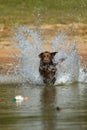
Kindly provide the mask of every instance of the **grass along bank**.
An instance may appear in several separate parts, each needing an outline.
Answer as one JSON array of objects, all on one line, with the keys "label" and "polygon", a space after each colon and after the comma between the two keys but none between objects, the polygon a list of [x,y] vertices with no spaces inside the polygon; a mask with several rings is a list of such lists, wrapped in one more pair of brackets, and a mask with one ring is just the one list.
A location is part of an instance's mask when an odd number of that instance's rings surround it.
[{"label": "grass along bank", "polygon": [[25,25],[32,24],[44,24],[42,23],[51,24],[55,24],[60,23],[65,24],[75,22],[87,23],[87,0],[0,0],[0,24],[4,24],[6,26],[11,26],[18,25],[23,24],[21,25],[27,24]]},{"label": "grass along bank", "polygon": [[0,0],[0,40],[5,39],[10,36],[12,30],[10,30],[16,26],[25,25],[36,25],[37,27],[44,24],[62,24],[79,23],[87,23],[87,0]]}]

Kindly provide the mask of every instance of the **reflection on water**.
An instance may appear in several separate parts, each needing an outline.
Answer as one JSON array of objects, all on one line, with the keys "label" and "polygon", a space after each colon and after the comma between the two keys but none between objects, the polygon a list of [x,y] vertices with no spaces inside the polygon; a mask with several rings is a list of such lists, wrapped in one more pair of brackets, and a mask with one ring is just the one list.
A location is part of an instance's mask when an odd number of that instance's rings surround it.
[{"label": "reflection on water", "polygon": [[[1,84],[3,85],[0,85],[0,130],[46,130],[86,130],[87,128],[87,122],[86,124],[87,118],[87,94],[86,84],[74,84],[67,86],[58,86],[52,87],[36,86],[27,84],[19,85],[15,84],[5,85]],[[20,95],[18,94],[25,96],[23,97],[27,96],[31,99],[30,100],[26,102],[23,102],[21,105],[17,106],[17,104],[12,101],[12,98],[17,95]],[[60,107],[60,111],[59,111],[55,108]]]},{"label": "reflection on water", "polygon": [[41,100],[42,98],[42,108],[43,106],[42,113],[42,118],[43,126],[43,130],[55,130],[56,124],[56,120],[55,122],[56,118],[56,112],[55,114],[56,105],[56,101],[55,103],[56,94],[55,87],[51,87],[53,88],[44,88],[43,90]]}]

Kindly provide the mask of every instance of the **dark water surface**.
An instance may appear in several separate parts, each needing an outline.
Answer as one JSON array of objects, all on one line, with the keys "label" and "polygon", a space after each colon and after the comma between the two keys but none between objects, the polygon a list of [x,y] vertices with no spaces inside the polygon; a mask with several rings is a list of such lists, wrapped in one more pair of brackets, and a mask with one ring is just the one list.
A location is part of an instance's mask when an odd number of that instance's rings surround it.
[{"label": "dark water surface", "polygon": [[[5,85],[1,84],[3,85],[0,85],[0,130],[86,130],[87,128],[87,84],[74,84],[66,86],[45,87],[43,86],[36,86],[28,84],[19,85],[15,84]],[[23,95],[24,97],[27,96],[31,99],[30,100],[26,102],[22,102],[22,104],[17,104],[12,101],[12,98],[17,95]],[[57,107],[60,107],[60,110],[57,110]]]}]

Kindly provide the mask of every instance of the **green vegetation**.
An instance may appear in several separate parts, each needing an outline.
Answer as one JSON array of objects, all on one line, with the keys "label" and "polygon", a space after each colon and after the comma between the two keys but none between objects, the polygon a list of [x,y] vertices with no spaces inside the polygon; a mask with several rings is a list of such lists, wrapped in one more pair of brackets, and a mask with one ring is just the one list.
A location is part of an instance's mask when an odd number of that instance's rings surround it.
[{"label": "green vegetation", "polygon": [[32,24],[40,24],[45,23],[49,24],[64,23],[64,24],[74,22],[80,22],[87,23],[87,0],[0,0],[0,24],[4,24],[6,26],[22,25],[27,24],[25,25]]}]

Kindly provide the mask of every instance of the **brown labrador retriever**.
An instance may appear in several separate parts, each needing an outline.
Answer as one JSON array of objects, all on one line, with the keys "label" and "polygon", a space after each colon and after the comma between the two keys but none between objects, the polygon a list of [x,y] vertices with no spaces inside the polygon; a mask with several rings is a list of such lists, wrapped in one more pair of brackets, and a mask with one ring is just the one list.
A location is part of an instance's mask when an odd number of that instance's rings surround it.
[{"label": "brown labrador retriever", "polygon": [[55,83],[56,79],[56,72],[57,70],[56,65],[57,64],[53,63],[53,59],[55,55],[57,52],[51,52],[53,53],[46,51],[39,54],[40,59],[40,63],[39,70],[40,74],[42,77],[43,78],[43,82],[47,85],[53,85]]}]

